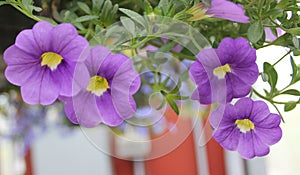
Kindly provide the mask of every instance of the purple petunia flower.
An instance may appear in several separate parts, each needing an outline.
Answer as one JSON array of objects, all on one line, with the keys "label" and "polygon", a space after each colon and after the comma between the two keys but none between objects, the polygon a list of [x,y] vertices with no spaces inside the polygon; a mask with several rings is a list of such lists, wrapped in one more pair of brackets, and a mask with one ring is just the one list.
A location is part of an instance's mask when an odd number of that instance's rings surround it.
[{"label": "purple petunia flower", "polygon": [[223,103],[230,102],[234,98],[238,98],[246,96],[251,90],[251,85],[255,83],[258,77],[258,68],[256,62],[256,51],[251,47],[246,39],[242,38],[233,39],[229,38],[224,38],[217,49],[203,49],[197,56],[197,60],[190,66],[190,76],[197,86],[197,88],[192,95],[192,99],[198,100],[203,104],[209,104],[217,102],[221,102]]},{"label": "purple petunia flower", "polygon": [[246,159],[250,159],[256,156],[264,156],[268,154],[270,150],[268,146],[275,144],[281,139],[282,135],[282,131],[279,126],[281,121],[280,115],[271,113],[270,112],[265,102],[261,101],[254,101],[249,98],[242,98],[233,105],[229,104],[226,105],[223,115],[217,112],[213,112],[211,116],[211,122],[215,129],[213,135],[214,139],[220,143],[223,147],[229,150],[233,151],[237,150],[240,155]]},{"label": "purple petunia flower", "polygon": [[194,15],[187,20],[191,21],[195,21],[210,17],[220,18],[225,19],[236,22],[245,23],[250,23],[249,19],[245,14],[245,12],[242,5],[238,5],[232,2],[225,0],[212,0],[211,3],[210,7],[207,6],[203,3],[199,3],[194,6],[185,13],[189,14]]},{"label": "purple petunia flower", "polygon": [[140,79],[138,73],[133,69],[132,62],[129,58],[121,54],[112,54],[106,47],[98,46],[91,50],[90,54],[85,62],[88,69],[87,73],[78,65],[74,76],[79,76],[81,88],[77,94],[71,98],[61,98],[65,103],[65,112],[67,116],[73,123],[82,125],[86,127],[94,127],[102,122],[107,125],[112,126],[120,125],[124,120],[130,117],[135,113],[136,105],[132,95],[137,92],[140,86]]},{"label": "purple petunia flower", "polygon": [[45,105],[52,104],[57,99],[59,95],[66,96],[72,96],[72,79],[76,63],[84,59],[83,53],[89,46],[88,42],[84,37],[79,36],[75,27],[70,24],[61,24],[55,27],[54,27],[48,22],[43,21],[35,24],[32,29],[23,30],[17,37],[14,45],[10,46],[4,53],[4,60],[8,66],[5,71],[5,75],[9,82],[13,84],[21,87],[21,92],[24,102],[31,104],[41,104]]}]

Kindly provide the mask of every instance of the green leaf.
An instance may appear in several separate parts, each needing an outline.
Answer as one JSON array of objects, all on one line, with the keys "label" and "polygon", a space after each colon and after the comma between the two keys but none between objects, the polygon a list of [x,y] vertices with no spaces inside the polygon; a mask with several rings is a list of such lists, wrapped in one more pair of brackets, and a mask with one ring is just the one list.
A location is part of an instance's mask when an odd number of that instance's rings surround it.
[{"label": "green leaf", "polygon": [[247,33],[249,40],[253,43],[255,43],[260,40],[263,35],[264,29],[262,24],[261,21],[257,21],[252,24],[250,26],[248,30],[248,35]]},{"label": "green leaf", "polygon": [[300,56],[300,49],[295,49],[293,52],[294,56]]},{"label": "green leaf", "polygon": [[151,5],[148,0],[145,0],[144,4],[145,6],[145,14],[147,14],[147,15],[152,13],[153,11],[153,9]]},{"label": "green leaf", "polygon": [[140,24],[144,27],[146,28],[147,24],[146,26],[146,22],[144,18],[139,14],[131,10],[123,8],[119,8],[120,11],[128,16],[133,20]]},{"label": "green leaf", "polygon": [[91,14],[91,11],[89,7],[86,3],[81,2],[77,2],[78,7],[87,14]]},{"label": "green leaf", "polygon": [[175,101],[172,97],[173,96],[166,95],[165,98],[168,103],[173,110],[178,116],[179,114],[179,110],[177,105]]},{"label": "green leaf", "polygon": [[272,65],[267,62],[264,62],[263,67],[264,73],[268,76],[267,80],[270,85],[271,89],[271,92],[275,92],[276,90],[276,86],[278,78],[278,76],[277,72]]},{"label": "green leaf", "polygon": [[8,2],[4,1],[0,1],[0,7],[1,5],[10,4]]},{"label": "green leaf", "polygon": [[300,92],[298,90],[294,89],[292,89],[282,92],[282,94],[287,94],[296,96],[300,96]]},{"label": "green leaf", "polygon": [[293,110],[297,105],[297,102],[294,102],[292,101],[290,102],[286,104],[285,103],[284,110],[286,112]]},{"label": "green leaf", "polygon": [[300,27],[295,28],[287,29],[286,32],[292,34],[299,36],[300,36]]},{"label": "green leaf", "polygon": [[292,37],[292,41],[296,49],[297,48],[298,50],[299,46],[299,42],[298,38],[294,35]]},{"label": "green leaf", "polygon": [[135,31],[136,27],[134,22],[129,18],[122,16],[121,15],[120,20],[122,24],[128,32],[130,32],[133,36],[135,33]]},{"label": "green leaf", "polygon": [[97,13],[100,11],[104,2],[104,0],[92,0],[92,3],[93,11]]},{"label": "green leaf", "polygon": [[158,3],[158,8],[162,10],[164,16],[165,15],[168,13],[169,5],[169,1],[167,0],[160,0],[159,5]]},{"label": "green leaf", "polygon": [[84,15],[86,16],[82,16],[76,19],[74,22],[80,22],[78,23],[82,22],[89,21],[96,19],[100,18],[99,17],[94,15]]},{"label": "green leaf", "polygon": [[292,38],[292,36],[290,34],[286,33],[285,34],[279,37],[274,41],[273,42],[274,45],[282,46],[286,47],[291,46],[293,45]]},{"label": "green leaf", "polygon": [[291,76],[292,76],[291,84],[293,84],[300,80],[300,72],[299,68],[296,64],[292,56],[290,56],[290,60],[292,68],[292,72]]},{"label": "green leaf", "polygon": [[283,10],[281,9],[273,8],[275,9],[272,9],[263,14],[263,18],[266,18],[272,16],[273,18],[276,17],[281,16],[283,14]]}]

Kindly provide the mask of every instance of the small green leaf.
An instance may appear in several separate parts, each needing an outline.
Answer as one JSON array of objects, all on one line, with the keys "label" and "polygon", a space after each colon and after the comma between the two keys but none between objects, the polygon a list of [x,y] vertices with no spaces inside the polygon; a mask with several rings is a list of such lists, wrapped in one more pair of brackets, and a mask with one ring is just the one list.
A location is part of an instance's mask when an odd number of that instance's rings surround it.
[{"label": "small green leaf", "polygon": [[160,0],[159,5],[158,3],[158,8],[162,10],[164,16],[165,15],[166,15],[168,11],[170,4],[169,6],[169,1],[167,0]]},{"label": "small green leaf", "polygon": [[286,32],[292,34],[299,36],[300,36],[300,27],[295,28],[287,29]]},{"label": "small green leaf", "polygon": [[147,14],[147,15],[152,13],[153,11],[153,9],[151,5],[148,0],[145,0],[144,4],[145,6],[145,14]]},{"label": "small green leaf", "polygon": [[290,60],[292,68],[292,72],[291,76],[292,76],[291,84],[295,83],[300,80],[300,71],[294,60],[292,56],[290,56]]},{"label": "small green leaf", "polygon": [[82,22],[89,21],[96,19],[100,18],[99,17],[94,15],[84,15],[86,16],[82,16],[76,19],[74,22],[80,22],[78,23]]},{"label": "small green leaf", "polygon": [[131,10],[123,8],[119,8],[119,10],[128,16],[133,20],[137,22],[142,25],[142,26],[146,28],[146,25],[147,27],[144,17],[139,14]]},{"label": "small green leaf", "polygon": [[128,32],[130,32],[133,36],[135,33],[135,31],[136,27],[134,22],[129,18],[122,16],[121,15],[120,20],[122,24]]},{"label": "small green leaf", "polygon": [[91,11],[89,7],[86,3],[81,2],[77,2],[78,7],[87,14],[91,14]]},{"label": "small green leaf", "polygon": [[0,1],[0,7],[1,5],[10,4],[8,2],[4,1]]},{"label": "small green leaf", "polygon": [[290,102],[286,104],[285,103],[284,110],[286,112],[293,110],[297,105],[297,102],[294,102],[292,101]]},{"label": "small green leaf", "polygon": [[300,92],[298,90],[294,89],[292,89],[282,92],[282,94],[287,94],[296,96],[300,96]]},{"label": "small green leaf", "polygon": [[92,0],[92,7],[94,8],[92,8],[94,12],[98,13],[101,9],[104,2],[104,0]]},{"label": "small green leaf", "polygon": [[177,105],[175,101],[171,96],[167,95],[166,94],[165,98],[168,103],[173,110],[178,116],[179,114],[179,110]]},{"label": "small green leaf", "polygon": [[298,38],[294,35],[292,37],[292,41],[296,49],[297,48],[298,50],[299,46],[299,42]]},{"label": "small green leaf", "polygon": [[276,90],[276,86],[278,78],[278,76],[277,72],[272,65],[266,62],[264,62],[263,67],[264,73],[268,75],[268,80],[267,80],[271,87],[271,92],[275,92]]},{"label": "small green leaf", "polygon": [[252,24],[250,26],[248,30],[248,35],[247,33],[249,40],[253,43],[255,43],[260,40],[263,35],[264,30],[261,21],[257,21]]},{"label": "small green leaf", "polygon": [[283,14],[283,10],[281,9],[276,8],[272,9],[263,14],[263,18],[266,18],[272,16],[273,18],[276,17],[281,16]]},{"label": "small green leaf", "polygon": [[295,49],[293,52],[294,56],[300,56],[300,49]]}]

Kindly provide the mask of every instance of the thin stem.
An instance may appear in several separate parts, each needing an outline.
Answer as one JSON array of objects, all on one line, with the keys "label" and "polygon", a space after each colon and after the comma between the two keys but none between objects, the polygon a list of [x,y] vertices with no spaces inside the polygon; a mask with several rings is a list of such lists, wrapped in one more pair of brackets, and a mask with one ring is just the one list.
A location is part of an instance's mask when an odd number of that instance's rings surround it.
[{"label": "thin stem", "polygon": [[293,51],[291,50],[290,50],[276,62],[271,66],[273,67],[281,61],[288,55]]},{"label": "thin stem", "polygon": [[[41,19],[33,15],[28,13],[29,12],[25,10],[19,6],[17,5],[19,4],[16,4],[10,3],[11,7],[12,6],[25,15],[30,18],[36,21],[41,21]],[[23,5],[22,3],[21,5]]]},{"label": "thin stem", "polygon": [[137,48],[141,46],[151,40],[155,38],[155,36],[148,36],[141,41],[131,46],[133,48]]},{"label": "thin stem", "polygon": [[276,109],[280,116],[283,123],[285,123],[285,121],[283,117],[283,116],[278,108],[275,104],[271,103],[274,108]]},{"label": "thin stem", "polygon": [[[284,104],[289,104],[289,102],[283,102],[275,101],[266,97],[258,92],[253,88],[254,89],[252,89],[255,94],[259,97],[265,100],[271,102],[269,103],[280,104],[286,105]],[[300,100],[299,102],[296,104],[300,104]]]},{"label": "thin stem", "polygon": [[270,18],[272,17],[268,17],[268,18],[271,22],[272,23],[277,27],[282,29],[282,30],[286,31],[286,29],[277,23],[272,19]]}]

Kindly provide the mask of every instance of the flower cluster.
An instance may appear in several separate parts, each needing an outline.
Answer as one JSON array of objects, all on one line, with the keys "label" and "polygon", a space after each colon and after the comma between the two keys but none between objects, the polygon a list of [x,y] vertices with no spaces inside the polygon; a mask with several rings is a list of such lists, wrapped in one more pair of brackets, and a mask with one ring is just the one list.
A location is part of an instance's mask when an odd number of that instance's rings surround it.
[{"label": "flower cluster", "polygon": [[[269,146],[278,142],[283,134],[279,126],[281,115],[277,105],[284,105],[284,111],[292,111],[299,103],[300,91],[293,86],[300,81],[300,67],[293,57],[300,54],[299,25],[300,27],[297,2],[273,1],[262,3],[262,1],[238,1],[238,4],[229,0],[176,1],[174,6],[174,0],[144,1],[137,6],[135,0],[129,0],[124,3],[117,0],[95,1],[85,4],[84,2],[72,3],[66,2],[66,6],[56,8],[64,10],[55,11],[48,20],[52,23],[41,20],[33,11],[38,9],[31,0],[21,1],[6,1],[0,5],[10,4],[32,19],[38,21],[31,29],[23,30],[16,38],[15,43],[4,51],[4,60],[6,64],[5,76],[10,83],[20,87],[21,95],[25,102],[32,105],[49,105],[58,100],[64,104],[64,111],[70,122],[87,127],[94,127],[102,123],[111,127],[126,126],[125,120],[129,122],[139,120],[153,123],[151,116],[156,119],[156,113],[140,117],[136,111],[148,108],[153,94],[159,94],[160,98],[155,103],[156,112],[165,108],[172,109],[178,116],[186,111],[179,108],[186,104],[185,109],[196,111],[194,104],[217,105],[210,117],[210,123],[214,129],[213,136],[225,149],[238,151],[242,157],[248,159],[258,156],[263,156],[269,153]],[[272,45],[282,46],[290,50],[273,64],[266,62],[261,67],[256,64],[256,50]],[[291,80],[285,87],[278,87],[278,75],[276,65],[288,56],[290,56]],[[167,119],[162,116],[161,122],[150,128],[152,136],[156,129],[162,133],[169,127]],[[268,87],[261,93],[253,87],[260,75]],[[296,98],[278,102],[277,96],[288,95]],[[272,104],[280,115],[271,112],[265,102]],[[253,101],[252,97],[259,97],[265,101]],[[66,11],[65,7],[72,7]]]},{"label": "flower cluster", "polygon": [[140,80],[137,72],[133,69],[131,60],[126,56],[118,54],[113,54],[107,49],[100,46],[89,50],[89,45],[87,40],[78,34],[76,29],[70,24],[61,24],[55,27],[47,22],[43,21],[35,24],[33,29],[24,30],[17,36],[15,44],[9,47],[4,54],[4,59],[7,65],[5,72],[6,78],[13,84],[21,86],[21,94],[24,101],[29,104],[39,104],[48,105],[54,103],[58,98],[65,103],[65,111],[68,117],[73,123],[80,124],[87,127],[93,127],[102,122],[110,126],[114,126],[118,125],[125,119],[132,116],[135,110],[135,102],[132,96],[139,88],[140,84]]},{"label": "flower cluster", "polygon": [[250,159],[256,156],[263,156],[269,153],[269,149],[268,145],[274,144],[280,140],[281,136],[281,130],[279,127],[280,121],[280,116],[276,114],[270,114],[268,107],[264,102],[260,101],[254,102],[248,98],[241,98],[233,107],[230,103],[233,98],[239,98],[244,97],[250,93],[252,86],[256,81],[258,77],[258,67],[256,64],[256,51],[252,48],[247,40],[243,38],[232,39],[230,38],[224,38],[217,49],[203,49],[197,56],[197,60],[190,66],[190,76],[197,85],[197,89],[193,93],[192,98],[203,104],[219,103],[219,106],[211,116],[210,120],[215,130],[213,136],[223,147],[229,150],[238,150],[242,157]]}]

